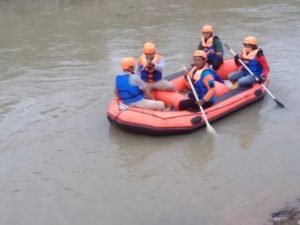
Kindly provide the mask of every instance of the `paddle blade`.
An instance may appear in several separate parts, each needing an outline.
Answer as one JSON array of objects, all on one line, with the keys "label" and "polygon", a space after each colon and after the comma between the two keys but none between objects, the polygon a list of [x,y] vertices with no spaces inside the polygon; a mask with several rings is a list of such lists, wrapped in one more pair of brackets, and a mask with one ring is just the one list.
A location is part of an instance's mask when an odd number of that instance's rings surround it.
[{"label": "paddle blade", "polygon": [[217,137],[218,135],[214,128],[208,123],[206,124],[207,130],[213,137]]},{"label": "paddle blade", "polygon": [[280,108],[285,108],[285,107],[279,100],[275,99],[274,99],[278,106],[282,107]]}]

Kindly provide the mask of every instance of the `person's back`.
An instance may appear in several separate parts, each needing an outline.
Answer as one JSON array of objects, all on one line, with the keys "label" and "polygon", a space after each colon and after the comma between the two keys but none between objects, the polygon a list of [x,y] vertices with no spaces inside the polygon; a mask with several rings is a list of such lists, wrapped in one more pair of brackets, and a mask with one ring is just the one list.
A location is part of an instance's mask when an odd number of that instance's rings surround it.
[{"label": "person's back", "polygon": [[126,104],[128,104],[136,102],[144,98],[144,96],[143,91],[137,86],[133,85],[132,86],[130,81],[131,75],[128,73],[121,73],[116,76],[116,82],[115,80],[116,86],[116,91],[117,89],[118,97]]},{"label": "person's back", "polygon": [[[116,75],[115,81],[115,93],[117,97],[127,105],[142,108],[154,110],[164,110],[165,104],[161,101],[152,100],[151,90],[148,86],[138,75],[134,74],[135,63],[135,59],[132,57],[125,57],[121,59],[121,64],[123,72]],[[144,98],[145,96],[151,99]]]},{"label": "person's back", "polygon": [[134,71],[135,63],[135,59],[131,57],[123,57],[121,61],[121,66],[123,70],[122,72],[116,75],[115,80],[115,85],[116,95],[126,104],[130,104],[134,102],[136,102],[144,98],[144,95],[142,90],[141,85],[136,84],[132,85],[131,78]]}]

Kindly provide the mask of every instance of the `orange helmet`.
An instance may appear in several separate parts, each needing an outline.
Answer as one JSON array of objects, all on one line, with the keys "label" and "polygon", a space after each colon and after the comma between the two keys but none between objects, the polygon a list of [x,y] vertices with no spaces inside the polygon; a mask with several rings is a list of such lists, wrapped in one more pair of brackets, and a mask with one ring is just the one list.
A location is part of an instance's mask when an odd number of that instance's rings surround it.
[{"label": "orange helmet", "polygon": [[123,57],[121,60],[121,66],[123,70],[127,70],[131,67],[134,67],[135,65],[135,59],[132,57]]},{"label": "orange helmet", "polygon": [[195,50],[193,54],[194,57],[201,57],[205,59],[206,60],[207,59],[207,55],[205,51],[201,50]]},{"label": "orange helmet", "polygon": [[214,31],[212,26],[210,25],[206,25],[202,27],[202,32],[208,32],[213,33]]},{"label": "orange helmet", "polygon": [[253,45],[257,45],[257,41],[255,37],[253,36],[248,36],[244,38],[243,44]]},{"label": "orange helmet", "polygon": [[154,44],[155,43],[149,42],[148,42],[144,44],[144,54],[152,54],[156,52],[156,48]]}]

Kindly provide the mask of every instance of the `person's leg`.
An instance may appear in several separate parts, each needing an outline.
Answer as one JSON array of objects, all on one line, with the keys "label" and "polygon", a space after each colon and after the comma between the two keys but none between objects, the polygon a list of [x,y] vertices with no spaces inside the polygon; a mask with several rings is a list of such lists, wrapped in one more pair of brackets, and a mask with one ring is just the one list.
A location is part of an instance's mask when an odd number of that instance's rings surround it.
[{"label": "person's leg", "polygon": [[256,82],[256,81],[255,77],[249,74],[250,75],[247,75],[239,79],[238,79],[237,83],[239,87],[251,86],[252,84]]},{"label": "person's leg", "polygon": [[204,109],[208,108],[212,106],[213,106],[214,103],[212,102],[206,102],[202,105],[203,109]]},{"label": "person's leg", "polygon": [[189,92],[188,97],[193,100],[196,101],[196,99],[193,92],[191,92],[193,91]]},{"label": "person's leg", "polygon": [[[196,112],[200,110],[199,106],[197,105],[195,100],[193,99],[187,99],[180,101],[179,105],[179,109],[180,111],[185,110],[191,111],[192,112]],[[211,102],[205,102],[202,106],[203,109],[205,109],[210,107],[215,103]]]},{"label": "person's leg", "polygon": [[185,110],[191,111],[193,112],[197,112],[199,109],[198,105],[196,104],[196,100],[194,95],[193,92],[190,92],[188,95],[189,98],[184,100],[180,101],[178,107],[180,111]]},{"label": "person's leg", "polygon": [[220,60],[216,60],[212,61],[212,65],[211,63],[213,70],[215,70],[215,71],[219,69],[219,67],[223,64],[223,60],[221,58]]},{"label": "person's leg", "polygon": [[145,99],[143,99],[137,102],[131,103],[130,106],[134,106],[140,108],[148,109],[153,110],[164,110],[165,106],[164,102],[160,101]]},{"label": "person's leg", "polygon": [[234,72],[233,72],[228,75],[228,79],[232,82],[236,82],[238,80],[242,77],[247,75],[247,73],[243,71],[236,71]]},{"label": "person's leg", "polygon": [[172,91],[176,91],[176,88],[174,84],[164,79],[162,79],[160,80],[150,84],[150,87],[153,89],[157,90]]},{"label": "person's leg", "polygon": [[178,107],[180,111],[187,110],[193,108],[195,104],[195,100],[188,98],[189,99],[182,100],[180,101]]}]

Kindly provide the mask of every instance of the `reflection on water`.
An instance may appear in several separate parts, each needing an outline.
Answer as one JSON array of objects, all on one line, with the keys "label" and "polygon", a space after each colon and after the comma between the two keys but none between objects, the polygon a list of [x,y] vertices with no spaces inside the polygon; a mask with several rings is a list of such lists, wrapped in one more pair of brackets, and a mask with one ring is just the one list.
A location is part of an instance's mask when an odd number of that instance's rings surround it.
[{"label": "reflection on water", "polygon": [[262,128],[261,123],[262,123],[260,110],[264,103],[263,102],[259,102],[246,109],[243,109],[240,113],[239,111],[240,117],[237,117],[233,118],[234,122],[233,128],[235,131],[236,135],[238,135],[239,139],[239,144],[242,149],[248,149],[252,147],[253,142],[258,135],[262,132]]}]

